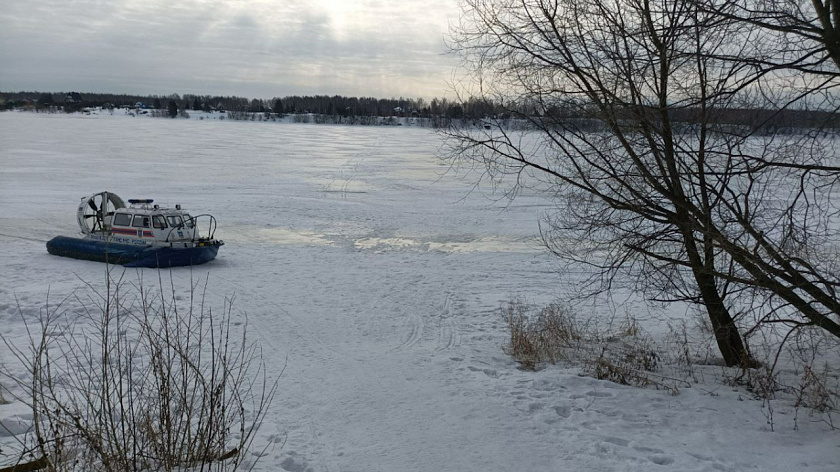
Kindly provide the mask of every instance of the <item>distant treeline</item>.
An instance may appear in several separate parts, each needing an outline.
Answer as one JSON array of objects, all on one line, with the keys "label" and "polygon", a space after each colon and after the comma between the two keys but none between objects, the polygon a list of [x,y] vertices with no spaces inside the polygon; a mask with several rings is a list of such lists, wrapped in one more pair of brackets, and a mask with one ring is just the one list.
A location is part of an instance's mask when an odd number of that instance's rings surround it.
[{"label": "distant treeline", "polygon": [[464,104],[436,98],[428,102],[423,99],[396,98],[382,99],[371,97],[348,97],[336,95],[296,96],[276,97],[269,100],[253,99],[234,96],[192,95],[141,95],[67,92],[0,92],[0,106],[5,109],[28,107],[38,108],[61,107],[68,111],[74,111],[87,107],[141,107],[153,109],[167,108],[170,102],[174,102],[179,110],[194,110],[232,112],[270,112],[280,114],[307,113],[344,116],[417,116],[421,117],[446,116],[451,118],[480,117],[494,111],[491,105],[474,100]]},{"label": "distant treeline", "polygon": [[[760,133],[774,133],[780,131],[806,128],[811,129],[826,129],[840,130],[840,113],[835,111],[819,110],[791,109],[774,110],[762,108],[723,108],[706,110],[705,117],[699,109],[690,107],[679,108],[675,107],[668,110],[671,123],[679,124],[679,128],[685,130],[704,121],[717,124],[722,131],[732,126],[750,128]],[[532,120],[539,120],[542,127],[546,125],[546,120],[559,124],[568,124],[572,127],[594,131],[607,131],[607,120],[596,111],[587,110],[579,106],[573,108],[551,107],[541,113],[534,114]],[[622,126],[634,122],[655,122],[649,118],[660,112],[656,108],[626,110],[623,114],[620,110],[615,118]]]},{"label": "distant treeline", "polygon": [[[0,92],[0,109],[24,108],[61,110],[71,112],[91,107],[169,109],[172,116],[191,110],[215,111],[239,114],[244,113],[272,113],[276,115],[305,114],[339,117],[390,117],[394,116],[431,118],[434,125],[444,125],[454,120],[477,122],[489,118],[503,120],[522,118],[529,120],[550,120],[559,124],[566,123],[579,128],[603,129],[605,122],[589,107],[576,104],[539,109],[530,103],[502,104],[485,99],[472,98],[462,102],[436,98],[431,100],[403,98],[348,97],[337,95],[294,96],[278,97],[266,100],[232,96],[192,95],[142,95],[68,92]],[[840,129],[840,113],[821,110],[771,110],[755,108],[711,110],[704,119],[717,123],[753,127],[772,132],[780,129],[807,128]],[[698,110],[689,107],[670,110],[672,121],[689,126],[702,120]],[[634,112],[629,111],[619,119],[633,120]],[[363,123],[371,120],[337,120],[329,121]],[[656,109],[648,109],[646,113],[657,113]]]}]

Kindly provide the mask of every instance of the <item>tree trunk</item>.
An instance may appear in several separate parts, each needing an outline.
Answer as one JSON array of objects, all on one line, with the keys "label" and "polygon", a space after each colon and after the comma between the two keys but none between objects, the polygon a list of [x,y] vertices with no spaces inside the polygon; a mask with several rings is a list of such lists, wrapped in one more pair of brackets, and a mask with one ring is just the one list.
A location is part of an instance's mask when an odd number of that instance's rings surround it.
[{"label": "tree trunk", "polygon": [[[756,365],[746,348],[734,320],[730,314],[719,291],[716,283],[717,279],[714,274],[714,254],[711,250],[712,240],[704,236],[703,244],[707,250],[703,251],[705,258],[701,257],[701,253],[694,242],[693,235],[689,224],[679,225],[684,239],[684,244],[694,277],[711,323],[714,336],[725,363],[728,366],[752,367]],[[679,216],[684,223],[691,220],[684,211],[678,211]]]},{"label": "tree trunk", "polygon": [[755,362],[747,351],[733,318],[724,304],[716,286],[714,277],[706,273],[700,268],[694,268],[694,277],[698,284],[699,289],[709,316],[715,338],[720,351],[727,366],[753,367]]}]

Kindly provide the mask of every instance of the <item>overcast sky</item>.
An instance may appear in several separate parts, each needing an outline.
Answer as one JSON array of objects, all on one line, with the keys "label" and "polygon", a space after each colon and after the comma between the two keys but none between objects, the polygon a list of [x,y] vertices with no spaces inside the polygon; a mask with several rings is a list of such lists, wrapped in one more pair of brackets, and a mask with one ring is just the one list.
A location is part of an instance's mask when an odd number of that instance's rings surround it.
[{"label": "overcast sky", "polygon": [[449,82],[458,61],[447,54],[444,42],[449,24],[457,21],[459,0],[0,0],[0,91],[66,91],[153,94],[182,93],[232,95],[261,98],[290,95],[338,94],[356,96],[429,98],[451,96]]}]

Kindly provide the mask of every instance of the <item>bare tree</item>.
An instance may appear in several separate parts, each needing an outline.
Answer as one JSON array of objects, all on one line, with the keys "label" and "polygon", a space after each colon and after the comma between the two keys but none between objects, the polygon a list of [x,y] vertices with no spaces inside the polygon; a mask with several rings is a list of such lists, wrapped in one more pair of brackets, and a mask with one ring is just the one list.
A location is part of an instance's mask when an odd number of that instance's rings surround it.
[{"label": "bare tree", "polygon": [[777,48],[776,53],[762,58],[766,66],[773,67],[792,68],[812,74],[833,77],[840,77],[840,0],[691,0],[705,11],[726,19],[747,23],[756,28],[765,30],[763,50],[774,43]]},{"label": "bare tree", "polygon": [[[612,288],[618,274],[628,275],[633,286],[657,300],[683,300],[701,305],[707,313],[726,365],[749,365],[753,362],[740,330],[778,321],[796,327],[813,323],[839,336],[836,261],[827,244],[837,235],[829,195],[835,184],[833,146],[825,146],[813,132],[792,138],[770,133],[762,120],[744,120],[741,112],[748,107],[780,111],[798,100],[782,87],[797,78],[780,75],[759,61],[740,61],[741,57],[759,57],[756,38],[762,32],[752,24],[693,3],[676,0],[465,0],[462,22],[454,32],[452,45],[480,88],[472,93],[505,102],[534,102],[540,115],[517,113],[536,131],[517,137],[500,121],[489,130],[449,129],[452,158],[479,162],[491,177],[517,174],[516,186],[535,178],[548,185],[563,205],[542,232],[547,246],[565,259],[593,267],[599,290]],[[810,145],[806,155],[801,152],[802,143]]]}]

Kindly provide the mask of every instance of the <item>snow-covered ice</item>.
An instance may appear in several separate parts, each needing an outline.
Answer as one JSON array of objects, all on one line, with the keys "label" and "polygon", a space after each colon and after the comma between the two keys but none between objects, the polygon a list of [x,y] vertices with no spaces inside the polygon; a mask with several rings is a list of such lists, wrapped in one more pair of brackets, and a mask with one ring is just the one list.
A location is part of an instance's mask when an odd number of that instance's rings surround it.
[{"label": "snow-covered ice", "polygon": [[[35,315],[48,296],[58,300],[84,284],[104,284],[104,264],[49,256],[43,244],[52,236],[76,234],[75,209],[81,196],[108,189],[125,198],[146,198],[217,216],[217,236],[226,242],[215,261],[199,267],[172,270],[175,281],[184,285],[192,278],[208,278],[209,304],[220,307],[225,297],[235,296],[235,316],[247,318],[252,338],[263,346],[270,376],[281,374],[278,393],[256,442],[279,441],[256,466],[264,471],[643,471],[840,470],[840,433],[800,412],[796,431],[791,406],[777,404],[772,432],[763,405],[741,389],[717,385],[682,389],[680,394],[628,387],[579,376],[576,368],[552,366],[537,372],[522,372],[502,350],[507,330],[498,310],[501,303],[518,296],[546,304],[561,292],[553,263],[536,242],[539,217],[553,206],[543,195],[525,192],[511,202],[497,201],[485,191],[472,189],[477,175],[450,169],[434,156],[442,140],[426,128],[311,125],[138,117],[0,113],[0,322],[7,338],[24,336],[18,306],[25,317]],[[0,407],[0,442],[25,429],[29,415],[15,402]],[[127,278],[157,279],[156,271],[130,268]],[[0,360],[8,366],[13,361],[2,346]]]}]

